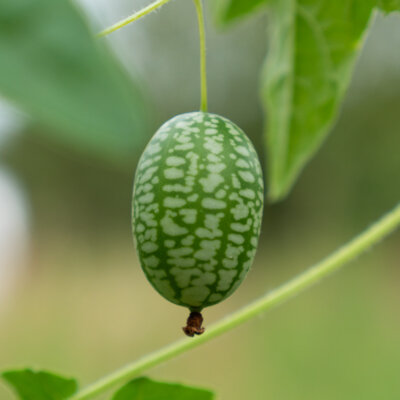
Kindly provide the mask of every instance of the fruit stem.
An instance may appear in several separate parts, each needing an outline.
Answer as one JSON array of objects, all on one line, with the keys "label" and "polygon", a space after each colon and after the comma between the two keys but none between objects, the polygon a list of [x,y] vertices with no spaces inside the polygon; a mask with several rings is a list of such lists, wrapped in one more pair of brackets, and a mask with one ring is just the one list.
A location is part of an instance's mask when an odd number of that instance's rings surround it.
[{"label": "fruit stem", "polygon": [[107,35],[133,22],[149,14],[162,6],[172,0],[156,0],[148,6],[124,19],[105,29],[96,35],[99,37],[102,37]]},{"label": "fruit stem", "polygon": [[400,226],[400,204],[377,222],[345,245],[323,260],[279,287],[239,310],[235,312],[208,328],[206,333],[193,339],[183,339],[146,356],[107,376],[75,395],[69,400],[86,400],[94,397],[106,391],[115,385],[123,383],[164,362],[180,355],[225,333],[264,312],[280,304],[312,286],[323,278],[338,270],[344,265],[375,245]]},{"label": "fruit stem", "polygon": [[204,10],[202,0],[194,0],[195,5],[197,12],[199,29],[200,47],[200,64],[201,86],[201,106],[200,110],[203,112],[208,112],[208,100],[207,77],[207,68],[206,45],[205,22],[204,14]]}]

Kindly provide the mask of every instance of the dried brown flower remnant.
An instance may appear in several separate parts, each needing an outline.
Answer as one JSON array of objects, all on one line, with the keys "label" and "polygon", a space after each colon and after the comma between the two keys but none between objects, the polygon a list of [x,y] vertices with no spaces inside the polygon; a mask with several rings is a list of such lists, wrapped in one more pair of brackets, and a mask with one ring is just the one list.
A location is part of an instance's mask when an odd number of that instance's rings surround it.
[{"label": "dried brown flower remnant", "polygon": [[201,313],[199,312],[191,312],[187,320],[187,326],[183,328],[184,333],[188,336],[190,337],[194,337],[196,335],[200,335],[204,333],[205,329],[202,325],[203,321],[203,317]]}]

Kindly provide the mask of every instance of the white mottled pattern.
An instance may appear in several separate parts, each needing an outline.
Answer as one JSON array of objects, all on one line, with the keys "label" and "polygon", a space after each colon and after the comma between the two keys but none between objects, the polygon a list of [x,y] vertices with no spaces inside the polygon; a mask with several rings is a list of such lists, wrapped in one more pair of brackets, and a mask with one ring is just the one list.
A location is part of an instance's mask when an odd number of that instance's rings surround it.
[{"label": "white mottled pattern", "polygon": [[133,204],[133,221],[135,241],[143,269],[152,285],[168,300],[195,310],[220,302],[234,291],[244,279],[254,259],[260,230],[264,195],[262,173],[258,158],[249,140],[238,127],[223,117],[199,112],[181,115],[167,122],[155,135],[147,147],[138,165],[135,182]]}]

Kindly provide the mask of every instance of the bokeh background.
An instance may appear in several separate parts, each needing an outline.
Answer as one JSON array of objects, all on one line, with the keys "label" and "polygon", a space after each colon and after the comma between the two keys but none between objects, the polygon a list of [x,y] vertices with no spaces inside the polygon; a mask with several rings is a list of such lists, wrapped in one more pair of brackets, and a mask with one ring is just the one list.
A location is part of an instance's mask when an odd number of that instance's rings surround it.
[{"label": "bokeh background", "polygon": [[[165,301],[147,283],[138,263],[131,239],[130,202],[134,169],[142,148],[133,151],[131,161],[123,166],[52,139],[46,130],[3,99],[0,110],[0,369],[29,366],[47,369],[78,378],[84,385],[127,363],[180,337],[187,311]],[[215,389],[220,400],[252,399],[307,400],[398,400],[400,396],[400,237],[397,233],[339,273],[286,304],[203,346],[149,372],[156,379],[190,383]],[[266,204],[260,248],[254,265],[246,281],[231,298],[205,312],[206,326],[298,273],[348,240],[397,203],[400,196],[400,15],[388,17],[377,16],[359,61],[339,119],[330,137],[304,172],[288,199],[277,205]],[[110,36],[107,40],[129,72],[139,79],[149,101],[150,126],[146,139],[165,121],[176,114],[197,109],[199,101],[198,41],[192,2],[176,1],[150,16]],[[225,115],[243,128],[252,139],[261,157],[265,157],[262,136],[264,121],[258,95],[259,75],[268,46],[266,32],[268,17],[259,14],[224,30],[217,30],[208,14],[208,36],[210,111]],[[133,12],[131,1],[81,0],[80,4],[95,31]],[[10,400],[14,396],[0,383],[0,400]],[[148,2],[136,0],[135,9]]]}]

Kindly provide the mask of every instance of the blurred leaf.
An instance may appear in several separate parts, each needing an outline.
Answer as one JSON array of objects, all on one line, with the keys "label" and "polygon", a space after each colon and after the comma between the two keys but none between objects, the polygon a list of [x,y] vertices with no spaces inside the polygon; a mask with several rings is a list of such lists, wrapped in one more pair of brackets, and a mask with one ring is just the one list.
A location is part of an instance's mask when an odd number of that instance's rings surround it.
[{"label": "blurred leaf", "polygon": [[318,148],[330,129],[338,113],[339,107],[349,83],[357,56],[361,49],[374,6],[380,6],[386,11],[400,9],[399,0],[343,0],[339,1],[317,0],[274,0],[271,4],[271,25],[269,54],[264,76],[263,96],[268,115],[268,132],[267,137],[269,172],[269,195],[272,201],[277,201],[287,194],[301,170]]},{"label": "blurred leaf", "polygon": [[35,119],[53,129],[49,130],[59,139],[81,148],[117,158],[128,156],[134,147],[140,144],[145,132],[145,107],[141,91],[136,87],[104,44],[104,40],[94,38],[81,14],[69,0],[1,0],[0,5],[0,93],[30,114]]},{"label": "blurred leaf", "polygon": [[21,400],[64,400],[73,395],[77,390],[77,382],[72,379],[68,379],[46,372],[35,372],[28,369],[23,370],[9,371],[2,373],[3,377],[15,390]]},{"label": "blurred leaf", "polygon": [[378,7],[380,7],[383,11],[388,12],[396,11],[400,10],[400,0],[378,0]]},{"label": "blurred leaf", "polygon": [[224,23],[228,23],[239,18],[244,16],[253,11],[258,7],[266,4],[271,0],[212,0],[212,5],[217,18],[218,22]]},{"label": "blurred leaf", "polygon": [[214,400],[214,395],[211,391],[185,386],[179,384],[163,383],[154,381],[147,378],[140,378],[130,382],[116,393],[112,399],[113,400],[189,400]]}]

